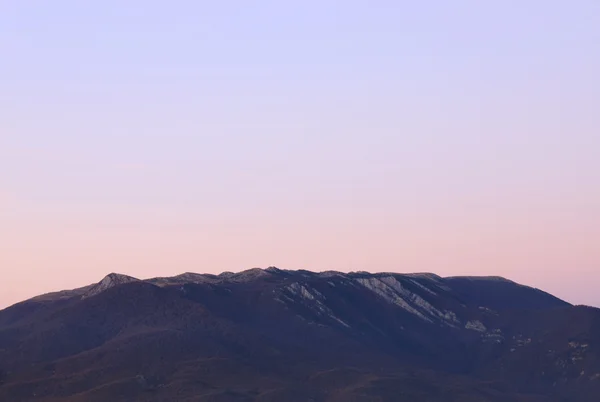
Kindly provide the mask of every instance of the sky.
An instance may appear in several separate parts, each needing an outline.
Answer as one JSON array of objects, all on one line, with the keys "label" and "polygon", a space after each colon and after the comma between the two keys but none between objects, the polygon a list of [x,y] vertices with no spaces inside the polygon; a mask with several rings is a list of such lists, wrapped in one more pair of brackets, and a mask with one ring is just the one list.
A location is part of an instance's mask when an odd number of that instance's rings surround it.
[{"label": "sky", "polygon": [[596,0],[416,1],[154,1],[0,0],[0,308],[41,293],[87,285],[113,271],[143,278],[191,272],[215,273],[271,266],[289,269],[356,271],[434,272],[440,275],[499,275],[546,290],[573,303],[600,306],[600,75],[600,2]]}]

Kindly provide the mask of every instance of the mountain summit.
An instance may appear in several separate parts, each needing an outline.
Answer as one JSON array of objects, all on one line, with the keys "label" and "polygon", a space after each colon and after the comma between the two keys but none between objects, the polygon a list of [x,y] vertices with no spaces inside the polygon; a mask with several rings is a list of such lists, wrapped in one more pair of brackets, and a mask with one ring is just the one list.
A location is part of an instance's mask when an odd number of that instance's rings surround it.
[{"label": "mountain summit", "polygon": [[600,310],[573,306],[545,292],[498,277],[461,277],[443,278],[433,274],[292,271],[271,267],[217,275],[189,273],[171,277],[142,280],[114,273],[84,288],[44,295],[0,311],[0,400],[21,401],[318,401],[555,401],[592,402],[600,392]]},{"label": "mountain summit", "polygon": [[85,293],[83,297],[90,297],[96,295],[105,291],[113,287],[132,282],[139,281],[139,279],[129,276],[115,273],[111,273],[104,277],[101,281],[94,285]]}]

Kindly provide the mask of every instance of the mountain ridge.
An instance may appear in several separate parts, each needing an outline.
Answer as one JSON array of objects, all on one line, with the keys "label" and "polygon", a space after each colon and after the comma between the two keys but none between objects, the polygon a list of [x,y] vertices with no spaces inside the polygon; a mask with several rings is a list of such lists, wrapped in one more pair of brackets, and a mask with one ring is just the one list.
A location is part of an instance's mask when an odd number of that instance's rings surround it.
[{"label": "mountain ridge", "polygon": [[[47,293],[29,298],[15,304],[29,301],[69,297],[92,292],[88,296],[118,284],[134,281],[138,281],[150,283],[160,286],[166,286],[178,283],[190,283],[213,282],[232,280],[241,280],[268,273],[301,273],[323,277],[336,275],[343,276],[368,275],[381,276],[397,275],[409,277],[419,277],[432,278],[440,280],[467,280],[504,282],[518,285],[530,289],[534,289],[549,294],[537,288],[516,282],[510,279],[499,276],[475,276],[471,275],[442,277],[434,273],[426,272],[420,272],[408,273],[383,271],[379,272],[359,271],[342,272],[328,270],[324,271],[292,270],[278,268],[274,266],[266,268],[252,268],[236,272],[226,271],[218,274],[187,272],[169,277],[155,277],[144,279],[137,278],[126,274],[112,272],[103,277],[99,282],[73,289],[65,289]],[[558,299],[566,303],[571,304],[563,300]]]},{"label": "mountain ridge", "polygon": [[218,275],[186,273],[171,277],[142,280],[113,272],[95,284],[45,297],[30,299],[0,311],[0,400],[23,401],[102,401],[106,400],[257,401],[456,401],[499,402],[512,401],[591,402],[600,390],[600,310],[574,306],[549,294],[502,278],[443,277],[425,272],[416,274],[287,270],[272,267]]}]

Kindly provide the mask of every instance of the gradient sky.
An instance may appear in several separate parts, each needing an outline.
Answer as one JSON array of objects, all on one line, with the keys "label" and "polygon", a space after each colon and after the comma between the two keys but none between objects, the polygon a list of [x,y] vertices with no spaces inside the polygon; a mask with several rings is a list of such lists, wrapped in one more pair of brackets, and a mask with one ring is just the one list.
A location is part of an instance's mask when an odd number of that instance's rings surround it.
[{"label": "gradient sky", "polygon": [[392,271],[401,272],[430,271],[443,275],[500,275],[547,290],[574,303],[600,304],[600,0],[441,1],[160,1],[0,0],[0,307],[40,293],[89,284],[114,271],[142,278],[172,275],[188,271],[214,273],[274,265],[287,269]]}]

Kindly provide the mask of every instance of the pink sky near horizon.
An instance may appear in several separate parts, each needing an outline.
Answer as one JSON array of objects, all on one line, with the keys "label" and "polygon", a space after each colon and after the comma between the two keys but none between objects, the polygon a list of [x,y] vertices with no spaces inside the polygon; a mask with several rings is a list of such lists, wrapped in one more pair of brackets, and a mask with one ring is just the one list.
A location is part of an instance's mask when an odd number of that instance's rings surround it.
[{"label": "pink sky near horizon", "polygon": [[[541,288],[574,303],[598,305],[596,295],[598,253],[597,249],[598,227],[592,220],[588,225],[573,224],[573,216],[549,216],[554,211],[515,210],[492,216],[484,208],[458,213],[440,211],[431,206],[429,210],[403,216],[386,216],[380,212],[365,210],[358,214],[352,209],[352,220],[347,213],[333,210],[321,215],[310,212],[302,216],[296,211],[263,211],[242,222],[234,215],[203,217],[191,211],[128,211],[127,216],[101,217],[100,210],[81,211],[81,216],[72,213],[69,221],[51,211],[46,211],[44,217],[30,217],[29,223],[21,216],[9,236],[3,236],[3,243],[12,253],[2,253],[1,266],[12,266],[16,273],[10,287],[3,284],[1,302],[5,305],[45,292],[82,286],[97,281],[110,272],[118,272],[141,278],[176,275],[185,272],[219,273],[273,265],[290,269],[357,271],[433,272],[443,276],[460,275],[501,275],[525,284]],[[577,266],[574,270],[563,269],[567,266]]]},{"label": "pink sky near horizon", "polygon": [[356,271],[433,272],[439,275],[498,275],[548,291],[570,302],[600,306],[600,78],[600,1],[580,0],[570,2],[533,0],[492,4],[470,0],[424,4],[384,1],[375,6],[353,2],[305,2],[295,5],[272,2],[207,4],[189,1],[105,2],[87,6],[73,0],[61,0],[31,8],[23,2],[4,2],[0,8],[0,100],[0,308],[42,293],[87,285],[114,271],[144,279],[190,272],[217,273],[273,265],[288,269]]}]

